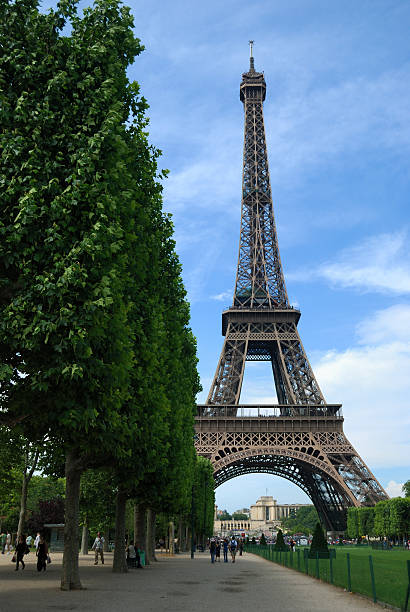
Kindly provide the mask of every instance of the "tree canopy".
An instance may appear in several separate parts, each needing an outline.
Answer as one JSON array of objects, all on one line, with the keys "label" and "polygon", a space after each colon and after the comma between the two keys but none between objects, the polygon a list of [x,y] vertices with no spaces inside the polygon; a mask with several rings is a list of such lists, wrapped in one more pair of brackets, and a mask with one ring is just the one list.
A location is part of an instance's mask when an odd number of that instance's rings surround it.
[{"label": "tree canopy", "polygon": [[[78,572],[78,532],[81,475],[87,470],[110,469],[112,491],[117,497],[117,535],[121,543],[126,501],[130,496],[158,511],[165,509],[181,515],[189,513],[192,484],[209,506],[197,520],[198,529],[209,532],[213,515],[211,504],[212,471],[206,461],[196,460],[193,442],[193,418],[196,394],[199,390],[195,340],[189,326],[189,311],[174,242],[172,220],[162,212],[162,180],[166,174],[158,169],[159,151],[148,142],[146,104],[137,83],[128,81],[127,69],[144,48],[134,33],[131,11],[117,0],[99,0],[79,14],[77,0],[62,0],[46,14],[40,12],[37,0],[6,0],[0,4],[0,35],[3,43],[0,59],[0,199],[0,418],[36,444],[47,438],[47,464],[42,467],[57,476],[65,475],[65,542],[62,588],[81,588]],[[93,483],[83,478],[83,512],[91,513],[88,493]],[[0,459],[6,464],[14,459],[5,450]],[[116,547],[119,560],[124,558],[120,547]]]}]

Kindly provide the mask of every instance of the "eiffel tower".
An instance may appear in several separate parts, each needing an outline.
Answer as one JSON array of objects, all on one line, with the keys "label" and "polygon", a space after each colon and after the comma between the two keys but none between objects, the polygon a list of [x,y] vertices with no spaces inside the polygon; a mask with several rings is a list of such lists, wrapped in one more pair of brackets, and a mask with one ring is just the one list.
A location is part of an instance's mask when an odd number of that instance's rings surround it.
[{"label": "eiffel tower", "polygon": [[[226,337],[206,404],[197,406],[195,445],[198,453],[209,458],[213,464],[216,487],[239,475],[251,473],[270,473],[286,478],[299,486],[311,499],[328,531],[337,532],[346,529],[346,511],[349,506],[372,505],[389,497],[344,435],[341,404],[327,404],[307,358],[297,328],[301,312],[290,305],[281,262],[273,210],[263,113],[266,88],[264,74],[255,70],[252,49],[253,41],[250,41],[250,69],[241,76],[240,95],[245,114],[241,222],[239,252],[235,289],[232,306],[222,314],[222,334]],[[278,404],[270,406],[240,405],[240,396],[246,361],[271,361]]]}]

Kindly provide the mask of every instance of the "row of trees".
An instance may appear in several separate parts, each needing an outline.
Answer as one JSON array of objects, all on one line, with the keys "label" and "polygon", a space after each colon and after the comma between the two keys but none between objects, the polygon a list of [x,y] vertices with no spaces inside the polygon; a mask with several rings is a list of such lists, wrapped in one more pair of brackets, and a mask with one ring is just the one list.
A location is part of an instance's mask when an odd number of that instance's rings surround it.
[{"label": "row of trees", "polygon": [[[201,482],[202,464],[197,462],[193,444],[193,415],[199,387],[195,340],[189,327],[189,311],[173,241],[171,220],[162,210],[162,173],[156,167],[160,152],[149,144],[147,135],[146,100],[140,95],[138,84],[127,79],[127,68],[144,49],[133,33],[133,20],[128,9],[115,0],[99,0],[79,16],[76,0],[59,0],[56,9],[42,15],[37,0],[6,0],[0,4],[0,35],[3,47],[0,62],[1,105],[0,110],[0,420],[3,438],[7,438],[4,462],[25,456],[19,532],[23,529],[28,486],[35,470],[65,479],[65,545],[61,588],[81,588],[78,566],[79,522],[88,526],[93,510],[79,511],[80,492],[108,511],[109,501],[116,497],[114,571],[125,571],[124,547],[127,500],[135,500],[135,533],[145,541],[147,527],[152,538],[155,514],[165,510],[171,516],[187,517],[190,513],[193,483]],[[194,497],[201,495],[200,485],[194,488]]]},{"label": "row of trees", "polygon": [[231,514],[229,514],[227,510],[223,510],[221,515],[220,513],[218,519],[222,521],[227,520],[249,520],[249,515],[244,513],[239,512],[235,512]]},{"label": "row of trees", "polygon": [[357,539],[363,537],[387,537],[397,539],[407,538],[410,534],[410,497],[397,497],[392,499],[379,502],[374,507],[352,507],[348,509],[347,524],[347,530],[349,537]]},{"label": "row of trees", "polygon": [[306,535],[313,534],[318,522],[320,522],[318,514],[314,506],[310,506],[302,507],[295,511],[294,510],[290,512],[290,516],[281,520],[282,526],[284,531],[291,534],[300,533]]}]

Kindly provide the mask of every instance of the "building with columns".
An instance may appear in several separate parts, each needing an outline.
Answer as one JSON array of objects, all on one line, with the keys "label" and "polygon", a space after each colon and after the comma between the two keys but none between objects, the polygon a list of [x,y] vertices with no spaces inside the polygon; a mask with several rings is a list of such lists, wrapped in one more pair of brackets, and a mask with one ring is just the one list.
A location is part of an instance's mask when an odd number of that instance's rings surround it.
[{"label": "building with columns", "polygon": [[261,496],[250,508],[250,514],[249,519],[239,520],[221,520],[217,518],[217,506],[215,512],[214,533],[222,536],[228,535],[232,532],[237,533],[244,533],[247,535],[255,535],[277,531],[281,526],[281,520],[290,516],[291,511],[296,511],[302,507],[311,506],[311,504],[279,504],[274,500],[272,496]]}]

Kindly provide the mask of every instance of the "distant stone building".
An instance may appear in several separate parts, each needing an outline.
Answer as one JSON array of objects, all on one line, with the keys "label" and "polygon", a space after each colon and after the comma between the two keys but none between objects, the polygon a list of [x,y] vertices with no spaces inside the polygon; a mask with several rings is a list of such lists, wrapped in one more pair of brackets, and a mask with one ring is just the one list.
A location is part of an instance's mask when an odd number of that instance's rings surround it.
[{"label": "distant stone building", "polygon": [[290,516],[291,512],[307,506],[311,506],[311,504],[277,504],[277,501],[271,496],[261,496],[250,508],[250,518],[247,520],[219,520],[217,516],[217,506],[215,512],[214,533],[222,536],[228,535],[232,532],[237,533],[245,533],[245,535],[254,535],[276,531],[281,525],[281,520]]}]

